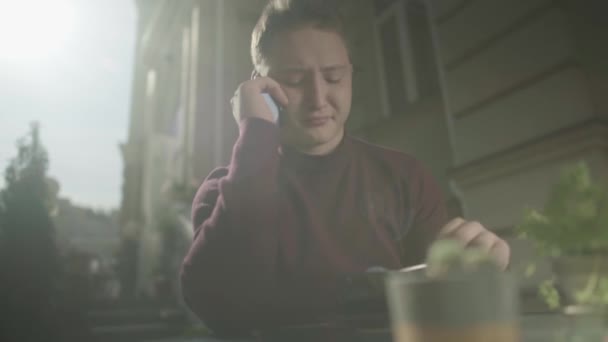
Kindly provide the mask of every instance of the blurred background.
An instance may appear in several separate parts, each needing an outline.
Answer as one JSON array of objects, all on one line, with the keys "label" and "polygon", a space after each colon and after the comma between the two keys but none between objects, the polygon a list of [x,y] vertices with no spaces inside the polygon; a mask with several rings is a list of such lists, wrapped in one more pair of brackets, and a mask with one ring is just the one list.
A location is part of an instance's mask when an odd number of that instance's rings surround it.
[{"label": "blurred background", "polygon": [[[176,275],[192,236],[189,207],[196,188],[214,167],[228,163],[237,132],[228,103],[239,83],[249,78],[252,68],[249,52],[251,32],[265,0],[87,0],[21,1],[1,0],[0,5],[0,159],[3,219],[0,233],[3,295],[10,304],[2,307],[5,322],[29,322],[39,316],[40,327],[34,330],[75,340],[148,341],[201,335],[196,321],[181,302]],[[584,160],[594,180],[608,176],[608,33],[603,0],[342,0],[355,68],[350,132],[369,141],[414,154],[429,166],[447,195],[450,213],[481,221],[512,243],[514,271],[523,273],[529,260],[536,258],[528,243],[517,238],[516,230],[527,208],[542,208],[563,167]],[[532,288],[552,270],[542,262],[534,276],[524,278],[523,285]],[[5,331],[16,341],[32,332],[7,323]],[[529,301],[536,300],[532,289]]]}]

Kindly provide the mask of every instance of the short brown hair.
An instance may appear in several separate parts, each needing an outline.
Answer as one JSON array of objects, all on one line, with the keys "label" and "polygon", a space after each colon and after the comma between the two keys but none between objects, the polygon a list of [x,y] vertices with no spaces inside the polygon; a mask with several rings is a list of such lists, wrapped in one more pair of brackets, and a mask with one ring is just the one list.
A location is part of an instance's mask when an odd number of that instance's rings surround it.
[{"label": "short brown hair", "polygon": [[259,71],[259,67],[266,62],[267,56],[274,36],[278,33],[290,30],[304,26],[311,25],[317,28],[336,32],[341,36],[348,48],[348,40],[345,34],[343,19],[340,10],[339,0],[270,0],[264,9],[252,33],[251,46],[251,56],[254,67]]}]

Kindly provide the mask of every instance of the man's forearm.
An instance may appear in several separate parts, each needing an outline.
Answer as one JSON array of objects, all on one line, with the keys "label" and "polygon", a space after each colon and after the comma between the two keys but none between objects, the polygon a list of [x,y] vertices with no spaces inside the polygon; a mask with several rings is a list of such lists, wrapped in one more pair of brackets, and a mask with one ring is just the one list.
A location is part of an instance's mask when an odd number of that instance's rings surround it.
[{"label": "man's forearm", "polygon": [[234,149],[232,161],[227,175],[216,181],[217,198],[211,203],[205,203],[205,198],[201,199],[200,207],[195,204],[195,210],[210,211],[195,219],[197,233],[190,250],[185,259],[182,271],[182,286],[187,304],[207,323],[212,326],[246,327],[262,316],[261,307],[266,306],[276,285],[276,260],[278,244],[278,185],[277,180],[278,158],[278,134],[272,124],[251,118],[244,126]]}]

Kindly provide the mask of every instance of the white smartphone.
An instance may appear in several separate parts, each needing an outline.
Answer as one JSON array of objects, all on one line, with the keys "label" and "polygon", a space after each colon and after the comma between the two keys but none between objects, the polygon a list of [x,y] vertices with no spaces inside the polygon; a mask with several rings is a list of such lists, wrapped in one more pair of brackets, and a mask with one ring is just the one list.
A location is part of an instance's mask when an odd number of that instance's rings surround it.
[{"label": "white smartphone", "polygon": [[280,111],[279,107],[273,98],[267,93],[262,93],[262,97],[263,96],[273,115],[273,118],[274,122],[278,122],[279,118],[279,111]]}]

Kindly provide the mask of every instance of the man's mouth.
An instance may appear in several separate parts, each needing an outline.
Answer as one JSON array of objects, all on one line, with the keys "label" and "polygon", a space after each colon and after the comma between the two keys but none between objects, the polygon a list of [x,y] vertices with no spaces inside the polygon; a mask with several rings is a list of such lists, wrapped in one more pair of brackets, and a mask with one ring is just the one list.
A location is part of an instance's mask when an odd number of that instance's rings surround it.
[{"label": "man's mouth", "polygon": [[306,127],[319,127],[325,125],[331,118],[327,116],[323,117],[312,117],[303,119],[302,122]]}]

